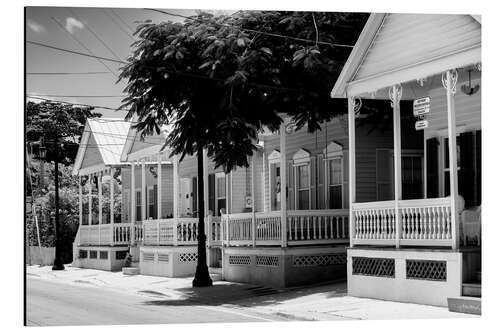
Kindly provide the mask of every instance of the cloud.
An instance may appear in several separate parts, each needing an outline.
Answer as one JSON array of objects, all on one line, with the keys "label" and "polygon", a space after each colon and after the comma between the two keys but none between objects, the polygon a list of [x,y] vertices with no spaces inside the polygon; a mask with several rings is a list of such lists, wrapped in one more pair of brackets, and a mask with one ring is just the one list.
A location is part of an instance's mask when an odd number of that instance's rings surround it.
[{"label": "cloud", "polygon": [[84,28],[84,24],[78,20],[72,17],[68,17],[67,19],[66,17],[66,27],[65,25],[66,30],[70,32],[70,33],[74,33],[75,29],[82,29]]},{"label": "cloud", "polygon": [[27,26],[33,31],[36,33],[41,33],[46,31],[45,27],[42,25],[34,21],[29,19],[27,22]]}]

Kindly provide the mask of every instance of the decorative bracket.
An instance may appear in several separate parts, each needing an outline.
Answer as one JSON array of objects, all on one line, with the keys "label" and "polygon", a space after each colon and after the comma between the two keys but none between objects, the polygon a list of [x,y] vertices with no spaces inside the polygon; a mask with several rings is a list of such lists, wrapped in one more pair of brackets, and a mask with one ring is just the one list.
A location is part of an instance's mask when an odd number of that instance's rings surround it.
[{"label": "decorative bracket", "polygon": [[453,69],[446,72],[442,73],[442,84],[445,89],[450,90],[452,94],[456,94],[456,85],[458,77],[458,73],[456,69]]},{"label": "decorative bracket", "polygon": [[427,80],[427,78],[423,77],[425,78],[420,78],[416,80],[418,84],[422,87],[423,87]]},{"label": "decorative bracket", "polygon": [[357,114],[358,114],[362,106],[362,100],[360,97],[356,96],[350,96],[349,99],[350,97],[353,107],[354,113]]},{"label": "decorative bracket", "polygon": [[402,95],[402,86],[399,84],[392,86],[389,90],[389,98],[391,102],[391,107],[393,107],[400,102]]}]

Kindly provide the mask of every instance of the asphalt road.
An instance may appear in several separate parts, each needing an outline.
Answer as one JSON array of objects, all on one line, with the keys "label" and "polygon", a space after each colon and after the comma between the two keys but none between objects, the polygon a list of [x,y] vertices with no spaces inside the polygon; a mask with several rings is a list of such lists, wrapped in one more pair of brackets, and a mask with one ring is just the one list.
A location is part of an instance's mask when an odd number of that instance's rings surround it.
[{"label": "asphalt road", "polygon": [[27,326],[79,325],[148,324],[181,323],[239,322],[284,321],[288,319],[282,317],[254,313],[250,310],[217,305],[201,305],[170,302],[146,295],[116,292],[100,288],[64,284],[28,277],[27,282],[26,307]]}]

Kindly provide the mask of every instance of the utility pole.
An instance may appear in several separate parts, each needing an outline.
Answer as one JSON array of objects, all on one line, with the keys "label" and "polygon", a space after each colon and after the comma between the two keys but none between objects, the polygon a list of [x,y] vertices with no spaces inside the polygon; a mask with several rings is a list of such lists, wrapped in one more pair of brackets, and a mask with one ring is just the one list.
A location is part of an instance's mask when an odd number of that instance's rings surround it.
[{"label": "utility pole", "polygon": [[56,240],[55,253],[55,257],[53,265],[52,270],[64,270],[64,266],[62,262],[61,255],[60,229],[59,216],[59,172],[58,168],[59,150],[58,138],[56,134],[54,145],[54,155],[55,169],[54,167],[55,175],[55,236]]}]

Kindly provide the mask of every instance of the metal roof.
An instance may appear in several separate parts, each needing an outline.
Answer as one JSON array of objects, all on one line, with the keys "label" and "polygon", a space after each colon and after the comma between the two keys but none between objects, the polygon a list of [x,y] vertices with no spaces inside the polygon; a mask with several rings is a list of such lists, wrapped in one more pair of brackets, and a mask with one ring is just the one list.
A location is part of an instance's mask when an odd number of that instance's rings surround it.
[{"label": "metal roof", "polygon": [[130,122],[119,119],[101,118],[96,118],[94,119],[89,119],[88,122],[91,132],[94,136],[100,153],[105,165],[113,165],[120,164],[120,158],[127,136],[130,126]]}]

